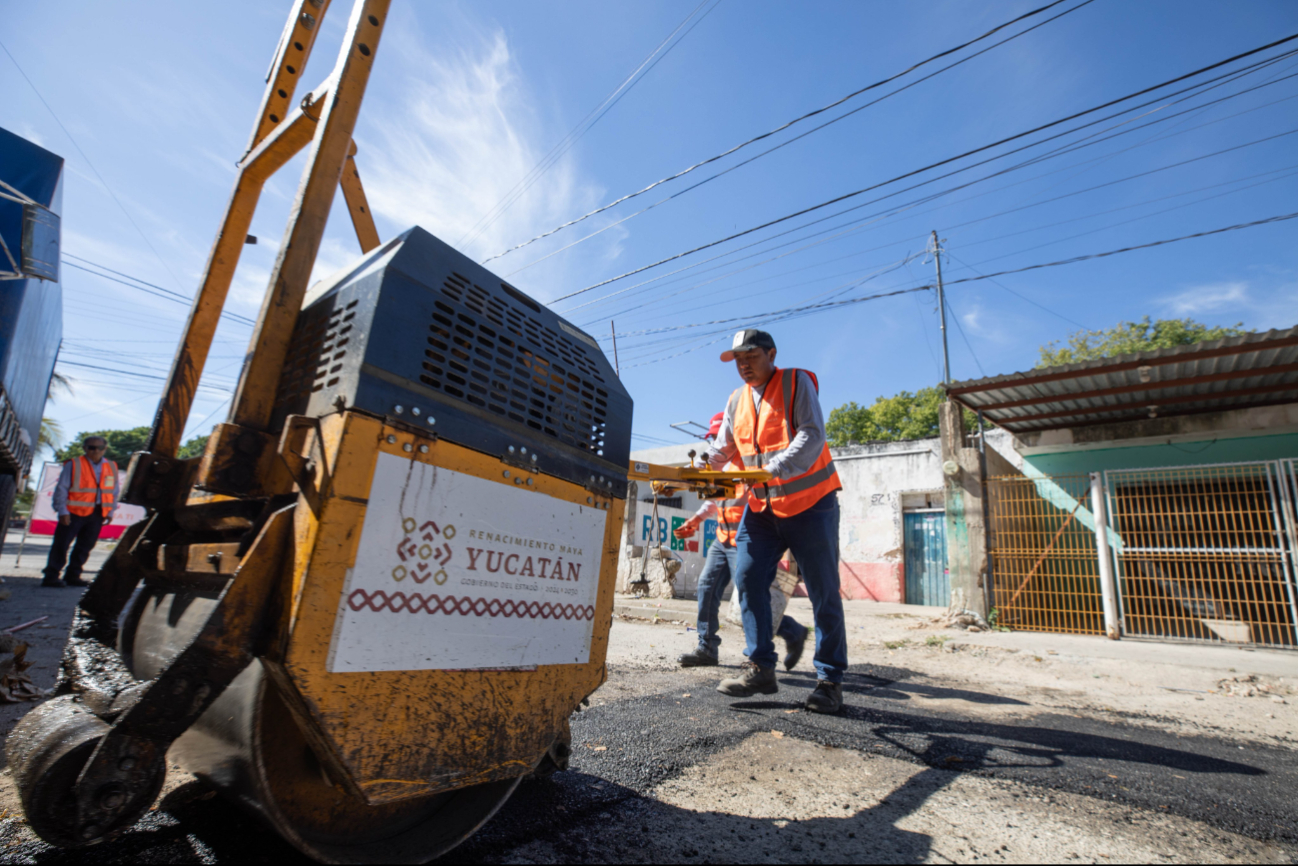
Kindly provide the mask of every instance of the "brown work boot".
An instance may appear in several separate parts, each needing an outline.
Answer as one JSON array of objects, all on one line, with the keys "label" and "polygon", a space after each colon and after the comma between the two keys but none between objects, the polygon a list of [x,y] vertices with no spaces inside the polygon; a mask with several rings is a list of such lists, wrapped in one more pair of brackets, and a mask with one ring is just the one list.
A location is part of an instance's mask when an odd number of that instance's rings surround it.
[{"label": "brown work boot", "polygon": [[740,666],[740,676],[722,680],[717,689],[721,693],[736,697],[749,697],[755,694],[776,694],[779,690],[774,667],[762,667],[751,661],[746,661]]},{"label": "brown work boot", "polygon": [[838,713],[842,707],[842,684],[832,683],[826,680],[819,680],[816,687],[805,703],[805,708],[810,711],[825,714],[831,714]]}]

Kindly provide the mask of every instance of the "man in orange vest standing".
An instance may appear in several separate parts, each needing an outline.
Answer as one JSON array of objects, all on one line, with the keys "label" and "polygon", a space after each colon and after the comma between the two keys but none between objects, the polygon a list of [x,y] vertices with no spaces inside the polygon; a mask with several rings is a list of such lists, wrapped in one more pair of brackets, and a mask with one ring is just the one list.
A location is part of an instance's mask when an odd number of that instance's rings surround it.
[{"label": "man in orange vest standing", "polygon": [[811,712],[836,713],[842,708],[842,682],[847,666],[846,633],[840,590],[838,546],[839,511],[837,492],[841,486],[828,448],[816,376],[808,371],[775,367],[776,347],[770,333],[750,328],[735,334],[731,349],[721,354],[722,362],[734,362],[744,385],[731,395],[720,430],[707,454],[710,467],[720,470],[738,457],[746,468],[765,468],[773,480],[751,487],[737,535],[736,582],[747,644],[740,676],[723,680],[717,690],[738,697],[778,693],[770,593],[780,557],[787,548],[793,552],[812,604],[816,629],[814,663],[819,682],[804,704]]},{"label": "man in orange vest standing", "polygon": [[[59,517],[41,585],[45,587],[83,587],[89,584],[81,578],[82,569],[99,537],[102,526],[111,519],[116,509],[119,493],[119,473],[116,464],[105,456],[107,442],[101,437],[89,437],[82,442],[85,454],[65,461],[52,497],[52,504]],[[67,566],[63,580],[59,580],[66,561]],[[67,555],[71,544],[72,548],[70,562]]]},{"label": "man in orange vest standing", "polygon": [[[719,612],[723,595],[735,574],[737,552],[736,538],[746,503],[746,494],[741,486],[735,499],[706,500],[695,515],[674,531],[676,537],[683,540],[693,536],[702,522],[712,516],[717,518],[716,538],[708,550],[698,584],[697,648],[678,657],[681,667],[714,666],[719,663]],[[775,633],[784,640],[786,648],[784,663],[786,670],[792,670],[801,658],[809,629],[785,614]],[[714,441],[723,422],[724,411],[713,417],[709,430],[709,442]],[[731,468],[742,468],[742,462],[737,457]]]}]

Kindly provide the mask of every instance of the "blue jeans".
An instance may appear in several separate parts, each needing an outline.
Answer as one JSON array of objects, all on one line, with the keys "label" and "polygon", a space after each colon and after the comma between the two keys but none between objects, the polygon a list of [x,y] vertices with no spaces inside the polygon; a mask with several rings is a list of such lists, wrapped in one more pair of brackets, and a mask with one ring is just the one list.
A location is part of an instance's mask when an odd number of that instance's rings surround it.
[{"label": "blue jeans", "polygon": [[[721,640],[719,634],[719,609],[726,589],[736,571],[737,548],[714,542],[710,546],[698,584],[698,630],[699,648],[713,655],[717,654]],[[805,639],[807,628],[786,615],[782,619],[776,634],[787,641]],[[770,615],[768,598],[768,620]]]},{"label": "blue jeans", "polygon": [[773,639],[769,591],[776,574],[779,558],[786,549],[791,550],[798,564],[813,607],[816,635],[814,663],[819,679],[841,684],[847,665],[845,622],[840,593],[838,542],[839,510],[836,492],[831,492],[805,511],[788,518],[778,518],[768,509],[761,512],[745,509],[738,533],[735,577],[747,644],[745,651],[750,660],[763,667],[774,667],[777,660]]}]

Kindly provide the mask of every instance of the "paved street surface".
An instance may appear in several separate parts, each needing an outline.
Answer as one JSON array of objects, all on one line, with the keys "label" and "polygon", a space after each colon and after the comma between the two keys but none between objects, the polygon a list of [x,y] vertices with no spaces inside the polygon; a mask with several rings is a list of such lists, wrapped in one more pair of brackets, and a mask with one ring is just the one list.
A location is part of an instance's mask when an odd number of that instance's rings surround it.
[{"label": "paved street surface", "polygon": [[[738,700],[717,694],[714,683],[727,670],[677,670],[671,661],[695,639],[685,627],[691,603],[618,601],[608,682],[573,720],[574,752],[571,770],[544,781],[528,781],[480,833],[446,859],[453,862],[1171,862],[1293,862],[1298,854],[1298,819],[1292,807],[1298,776],[1293,725],[1298,658],[1291,654],[1019,634],[967,635],[933,628],[930,609],[850,603],[852,669],[844,714],[825,718],[799,709],[815,680],[808,659],[780,680],[781,692],[769,698]],[[8,773],[0,778],[0,860],[32,863],[297,862],[302,858],[270,831],[196,781],[176,772],[156,810],[122,839],[79,852],[58,851],[37,841],[23,823]],[[35,589],[6,555],[0,566],[12,595],[0,604],[6,622],[30,619],[20,604],[57,609],[58,628],[39,633],[42,644],[60,641],[76,593]],[[1252,677],[1269,688],[1253,697],[1231,697],[1232,684]],[[724,629],[723,664],[738,663],[740,634]],[[5,733],[23,710],[5,707]],[[805,601],[794,601],[793,613],[809,622]]]}]

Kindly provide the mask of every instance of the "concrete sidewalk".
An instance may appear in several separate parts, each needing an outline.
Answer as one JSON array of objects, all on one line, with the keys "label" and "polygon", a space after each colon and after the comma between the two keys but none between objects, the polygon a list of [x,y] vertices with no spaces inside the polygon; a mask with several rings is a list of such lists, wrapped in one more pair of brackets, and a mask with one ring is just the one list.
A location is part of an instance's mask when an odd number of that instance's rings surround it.
[{"label": "concrete sidewalk", "polygon": [[[1133,639],[1113,641],[1101,636],[1069,635],[1025,631],[969,633],[956,630],[935,628],[962,646],[996,648],[1028,654],[1057,656],[1062,660],[1106,659],[1137,664],[1174,665],[1228,673],[1298,678],[1298,651]],[[864,601],[843,601],[848,627],[853,636],[890,640],[914,638],[914,624],[937,618],[946,608]],[[639,599],[618,594],[615,603],[615,615],[684,623],[693,628],[697,615],[697,604],[692,599]],[[812,621],[811,605],[807,598],[792,598],[787,613],[807,625]],[[725,624],[737,634],[739,629]]]}]

